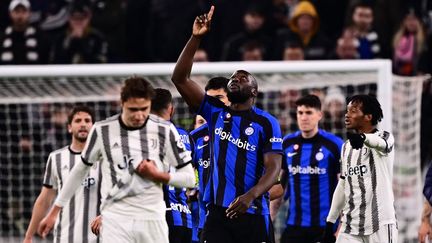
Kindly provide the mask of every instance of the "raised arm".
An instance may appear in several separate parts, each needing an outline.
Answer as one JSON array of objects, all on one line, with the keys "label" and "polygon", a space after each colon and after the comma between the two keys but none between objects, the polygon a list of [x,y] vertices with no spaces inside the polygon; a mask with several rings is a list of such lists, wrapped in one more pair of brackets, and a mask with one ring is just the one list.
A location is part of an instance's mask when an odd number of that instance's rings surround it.
[{"label": "raised arm", "polygon": [[173,74],[171,79],[179,92],[185,100],[190,107],[197,111],[204,97],[204,91],[197,83],[190,79],[190,75],[193,63],[193,57],[195,53],[198,48],[202,38],[210,29],[211,20],[213,15],[214,10],[214,6],[212,6],[209,12],[203,15],[197,16],[194,22],[193,27],[192,35],[189,40],[185,46],[178,59],[174,69]]}]

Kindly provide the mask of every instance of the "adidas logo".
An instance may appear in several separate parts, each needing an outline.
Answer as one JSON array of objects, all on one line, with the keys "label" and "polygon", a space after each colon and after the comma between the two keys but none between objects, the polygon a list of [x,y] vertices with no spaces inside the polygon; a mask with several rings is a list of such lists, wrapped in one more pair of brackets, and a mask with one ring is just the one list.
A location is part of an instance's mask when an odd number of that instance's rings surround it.
[{"label": "adidas logo", "polygon": [[116,141],[112,147],[113,149],[116,148],[120,148],[120,146]]}]

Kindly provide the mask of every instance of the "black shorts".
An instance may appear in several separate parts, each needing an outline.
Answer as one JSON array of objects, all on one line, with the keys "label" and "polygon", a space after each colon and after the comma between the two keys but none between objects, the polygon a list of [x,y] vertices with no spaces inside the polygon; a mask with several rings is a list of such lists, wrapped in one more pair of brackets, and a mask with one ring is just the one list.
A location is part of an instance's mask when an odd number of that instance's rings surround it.
[{"label": "black shorts", "polygon": [[169,242],[172,243],[191,243],[192,239],[192,229],[182,226],[169,226]]},{"label": "black shorts", "polygon": [[264,215],[244,214],[234,219],[230,219],[226,217],[226,208],[210,205],[209,208],[209,212],[202,233],[200,241],[207,243],[242,243],[240,242],[249,243],[275,243],[274,236],[273,226],[269,215]]},{"label": "black shorts", "polygon": [[320,242],[324,233],[325,228],[317,227],[309,227],[291,226],[287,226],[287,227],[284,231],[281,238],[281,243],[290,243],[294,242],[309,243],[313,243]]}]

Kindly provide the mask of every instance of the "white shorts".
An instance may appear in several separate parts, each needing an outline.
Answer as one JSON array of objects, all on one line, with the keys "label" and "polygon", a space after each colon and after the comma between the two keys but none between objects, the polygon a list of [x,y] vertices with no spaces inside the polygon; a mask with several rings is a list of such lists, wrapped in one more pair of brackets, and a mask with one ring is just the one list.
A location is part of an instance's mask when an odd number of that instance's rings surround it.
[{"label": "white shorts", "polygon": [[104,215],[102,218],[101,239],[103,243],[127,243],[131,242],[150,243],[169,243],[168,234],[168,226],[165,220],[144,220],[132,219],[109,216]]},{"label": "white shorts", "polygon": [[370,235],[366,236],[358,236],[340,232],[337,237],[336,243],[397,243],[398,241],[398,231],[395,224],[387,224],[389,225],[384,225],[380,227],[380,229],[376,232]]}]

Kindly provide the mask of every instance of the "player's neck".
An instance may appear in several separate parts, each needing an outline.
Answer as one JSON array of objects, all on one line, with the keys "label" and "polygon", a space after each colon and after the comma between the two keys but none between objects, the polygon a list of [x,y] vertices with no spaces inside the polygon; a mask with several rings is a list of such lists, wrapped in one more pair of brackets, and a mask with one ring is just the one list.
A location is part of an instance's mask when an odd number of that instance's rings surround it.
[{"label": "player's neck", "polygon": [[372,125],[367,125],[365,126],[364,126],[360,128],[356,129],[358,133],[373,133],[375,131],[376,127]]},{"label": "player's neck", "polygon": [[230,109],[237,111],[242,111],[249,110],[253,107],[254,101],[255,100],[251,98],[246,101],[247,102],[241,103],[231,103],[229,107],[230,107]]},{"label": "player's neck", "polygon": [[310,131],[301,131],[301,133],[302,137],[308,139],[314,137],[318,132],[318,128],[316,128]]},{"label": "player's neck", "polygon": [[74,139],[73,140],[70,146],[70,149],[75,152],[81,152],[84,148],[85,143],[82,143]]}]

